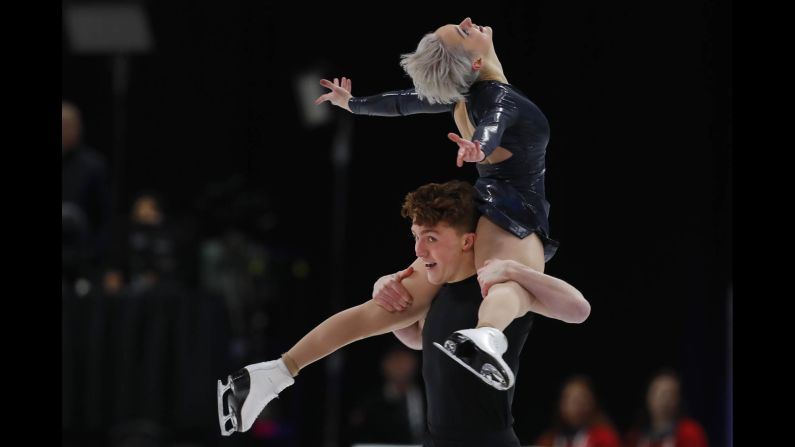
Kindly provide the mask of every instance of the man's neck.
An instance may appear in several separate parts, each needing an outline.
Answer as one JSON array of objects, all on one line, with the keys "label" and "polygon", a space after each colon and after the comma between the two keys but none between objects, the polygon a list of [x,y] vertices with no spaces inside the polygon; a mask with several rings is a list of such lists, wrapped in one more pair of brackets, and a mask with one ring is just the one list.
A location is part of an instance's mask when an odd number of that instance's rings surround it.
[{"label": "man's neck", "polygon": [[469,254],[465,255],[461,262],[459,267],[455,274],[446,282],[448,283],[453,283],[461,281],[468,278],[477,273],[474,260],[474,253],[470,250]]}]

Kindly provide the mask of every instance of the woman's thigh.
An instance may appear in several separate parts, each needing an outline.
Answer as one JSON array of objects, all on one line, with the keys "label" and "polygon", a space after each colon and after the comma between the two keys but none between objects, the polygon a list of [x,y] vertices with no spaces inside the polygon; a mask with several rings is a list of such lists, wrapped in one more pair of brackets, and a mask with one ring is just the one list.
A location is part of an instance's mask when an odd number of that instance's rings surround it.
[{"label": "woman's thigh", "polygon": [[475,247],[475,259],[477,268],[481,268],[487,259],[510,259],[519,262],[540,272],[544,272],[544,250],[543,243],[537,234],[533,233],[526,237],[521,239],[493,223],[488,218],[481,216],[477,224]]}]

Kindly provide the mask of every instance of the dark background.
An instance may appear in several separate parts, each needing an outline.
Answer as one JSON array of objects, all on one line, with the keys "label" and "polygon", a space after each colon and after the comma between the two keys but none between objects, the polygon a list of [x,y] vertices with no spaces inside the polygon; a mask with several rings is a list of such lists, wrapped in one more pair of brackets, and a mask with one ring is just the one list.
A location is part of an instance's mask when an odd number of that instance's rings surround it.
[{"label": "dark background", "polygon": [[[519,87],[544,111],[551,125],[546,182],[552,235],[562,246],[545,271],[578,287],[593,306],[590,318],[580,326],[539,318],[525,347],[514,406],[516,430],[523,444],[530,444],[549,423],[563,378],[578,371],[592,376],[605,408],[621,431],[634,423],[649,375],[664,365],[678,369],[683,376],[689,413],[703,423],[712,445],[728,445],[731,264],[731,159],[732,131],[731,2],[692,0],[655,5],[642,2],[490,2],[476,6],[427,2],[374,3],[366,5],[244,2],[144,2],[155,44],[152,53],[132,56],[121,171],[114,164],[112,73],[109,57],[74,54],[63,29],[62,95],[82,108],[86,142],[103,153],[121,184],[113,207],[118,216],[126,213],[136,192],[156,189],[167,199],[170,213],[194,224],[197,241],[215,237],[237,227],[287,264],[308,268],[279,278],[282,296],[268,302],[268,340],[260,350],[273,359],[331,313],[369,298],[374,279],[408,265],[414,257],[408,223],[398,215],[403,195],[425,182],[476,178],[474,166],[455,167],[455,146],[445,136],[456,128],[449,115],[425,115],[394,119],[354,116],[327,104],[334,121],[316,128],[305,124],[294,79],[312,68],[324,77],[352,77],[355,96],[412,86],[398,64],[399,54],[413,51],[422,34],[470,15],[475,23],[493,26],[495,46],[509,81]],[[295,433],[295,445],[322,446],[327,390],[325,360],[304,370],[279,402]],[[391,335],[356,343],[343,350],[342,410],[349,407],[363,389],[379,384],[379,359]],[[196,425],[187,424],[186,437],[199,445],[240,443],[245,434],[221,440],[216,431],[214,380],[244,365],[225,356],[194,392],[203,393]],[[351,163],[342,177],[335,177],[331,148],[337,121],[348,117],[352,126]],[[73,440],[104,439],[110,422],[90,428],[77,422],[69,432]],[[344,211],[343,237],[333,231],[335,209]],[[333,257],[334,239],[342,243],[341,259]],[[343,296],[335,304],[333,284],[340,284]],[[335,190],[342,191],[343,202],[335,202]]]}]

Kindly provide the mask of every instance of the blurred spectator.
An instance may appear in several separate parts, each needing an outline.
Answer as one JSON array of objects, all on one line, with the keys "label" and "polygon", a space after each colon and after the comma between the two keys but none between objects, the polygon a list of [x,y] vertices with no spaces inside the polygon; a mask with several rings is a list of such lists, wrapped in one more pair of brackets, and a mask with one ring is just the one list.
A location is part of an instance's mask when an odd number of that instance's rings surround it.
[{"label": "blurred spectator", "polygon": [[567,380],[562,388],[558,405],[558,414],[553,426],[536,441],[537,446],[550,447],[621,447],[620,438],[606,415],[600,407],[591,381],[587,376],[577,375]]},{"label": "blurred spectator", "polygon": [[181,229],[168,220],[164,210],[163,199],[155,192],[143,192],[136,197],[132,206],[129,223],[118,230],[111,266],[105,274],[104,281],[105,292],[110,295],[117,295],[127,277],[131,293],[136,294],[150,289],[162,281],[170,281],[185,285],[185,275],[182,269],[183,260],[182,246],[186,244],[182,239]]},{"label": "blurred spectator", "polygon": [[62,101],[62,271],[67,283],[72,283],[75,279],[94,275],[107,252],[110,242],[111,198],[106,161],[100,153],[82,142],[82,125],[80,112],[74,104]]},{"label": "blurred spectator", "polygon": [[267,300],[277,296],[275,292],[285,277],[273,276],[273,261],[266,247],[257,241],[247,233],[231,226],[220,237],[208,239],[201,244],[199,285],[204,292],[222,296],[226,302],[233,336],[230,351],[234,359],[239,360],[265,355],[266,349],[265,342],[268,338],[266,331],[270,323],[266,309]]},{"label": "blurred spectator", "polygon": [[120,295],[124,289],[124,278],[120,270],[111,269],[106,272],[103,279],[103,288],[106,295],[113,297]]},{"label": "blurred spectator", "polygon": [[698,422],[684,415],[681,394],[681,382],[677,373],[671,370],[663,370],[653,376],[647,389],[646,400],[646,406],[641,415],[640,422],[636,427],[628,432],[626,446],[631,447],[708,447],[708,442],[705,432]]},{"label": "blurred spectator", "polygon": [[356,405],[349,418],[353,443],[421,444],[425,426],[425,417],[424,398],[420,387],[417,383],[418,361],[416,354],[400,346],[395,346],[388,351],[382,360],[383,386],[369,394]]}]

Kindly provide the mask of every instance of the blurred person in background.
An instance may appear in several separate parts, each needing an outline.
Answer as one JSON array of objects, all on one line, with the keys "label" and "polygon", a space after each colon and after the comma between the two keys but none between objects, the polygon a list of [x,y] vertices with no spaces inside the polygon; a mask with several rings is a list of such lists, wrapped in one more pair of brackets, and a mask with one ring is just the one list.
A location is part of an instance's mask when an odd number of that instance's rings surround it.
[{"label": "blurred person in background", "polygon": [[75,104],[62,100],[62,270],[65,282],[69,284],[80,278],[92,280],[98,274],[110,246],[110,228],[112,212],[111,196],[107,163],[103,155],[83,142],[83,128],[80,110]]},{"label": "blurred person in background", "polygon": [[640,420],[636,427],[630,430],[626,437],[626,447],[708,447],[708,441],[705,431],[699,423],[685,414],[682,396],[681,381],[678,374],[674,371],[669,369],[664,369],[652,376],[647,389],[644,409],[641,413]]},{"label": "blurred person in background", "polygon": [[541,435],[535,444],[540,447],[622,447],[620,437],[599,404],[590,378],[583,375],[576,375],[565,381],[561,391],[555,421],[552,427]]},{"label": "blurred person in background", "polygon": [[378,389],[371,392],[360,401],[350,413],[349,420],[351,431],[351,439],[353,443],[368,443],[415,444],[421,443],[425,427],[425,400],[422,390],[417,381],[418,361],[415,353],[397,345],[388,350],[381,363],[384,382]]},{"label": "blurred person in background", "polygon": [[180,230],[172,225],[167,218],[162,197],[156,192],[146,191],[138,194],[134,200],[128,223],[116,231],[116,240],[110,268],[105,272],[104,283],[106,294],[117,295],[119,287],[125,283],[130,286],[130,292],[134,294],[149,290],[163,281],[174,282],[184,285],[184,275],[181,270],[182,246]]}]

